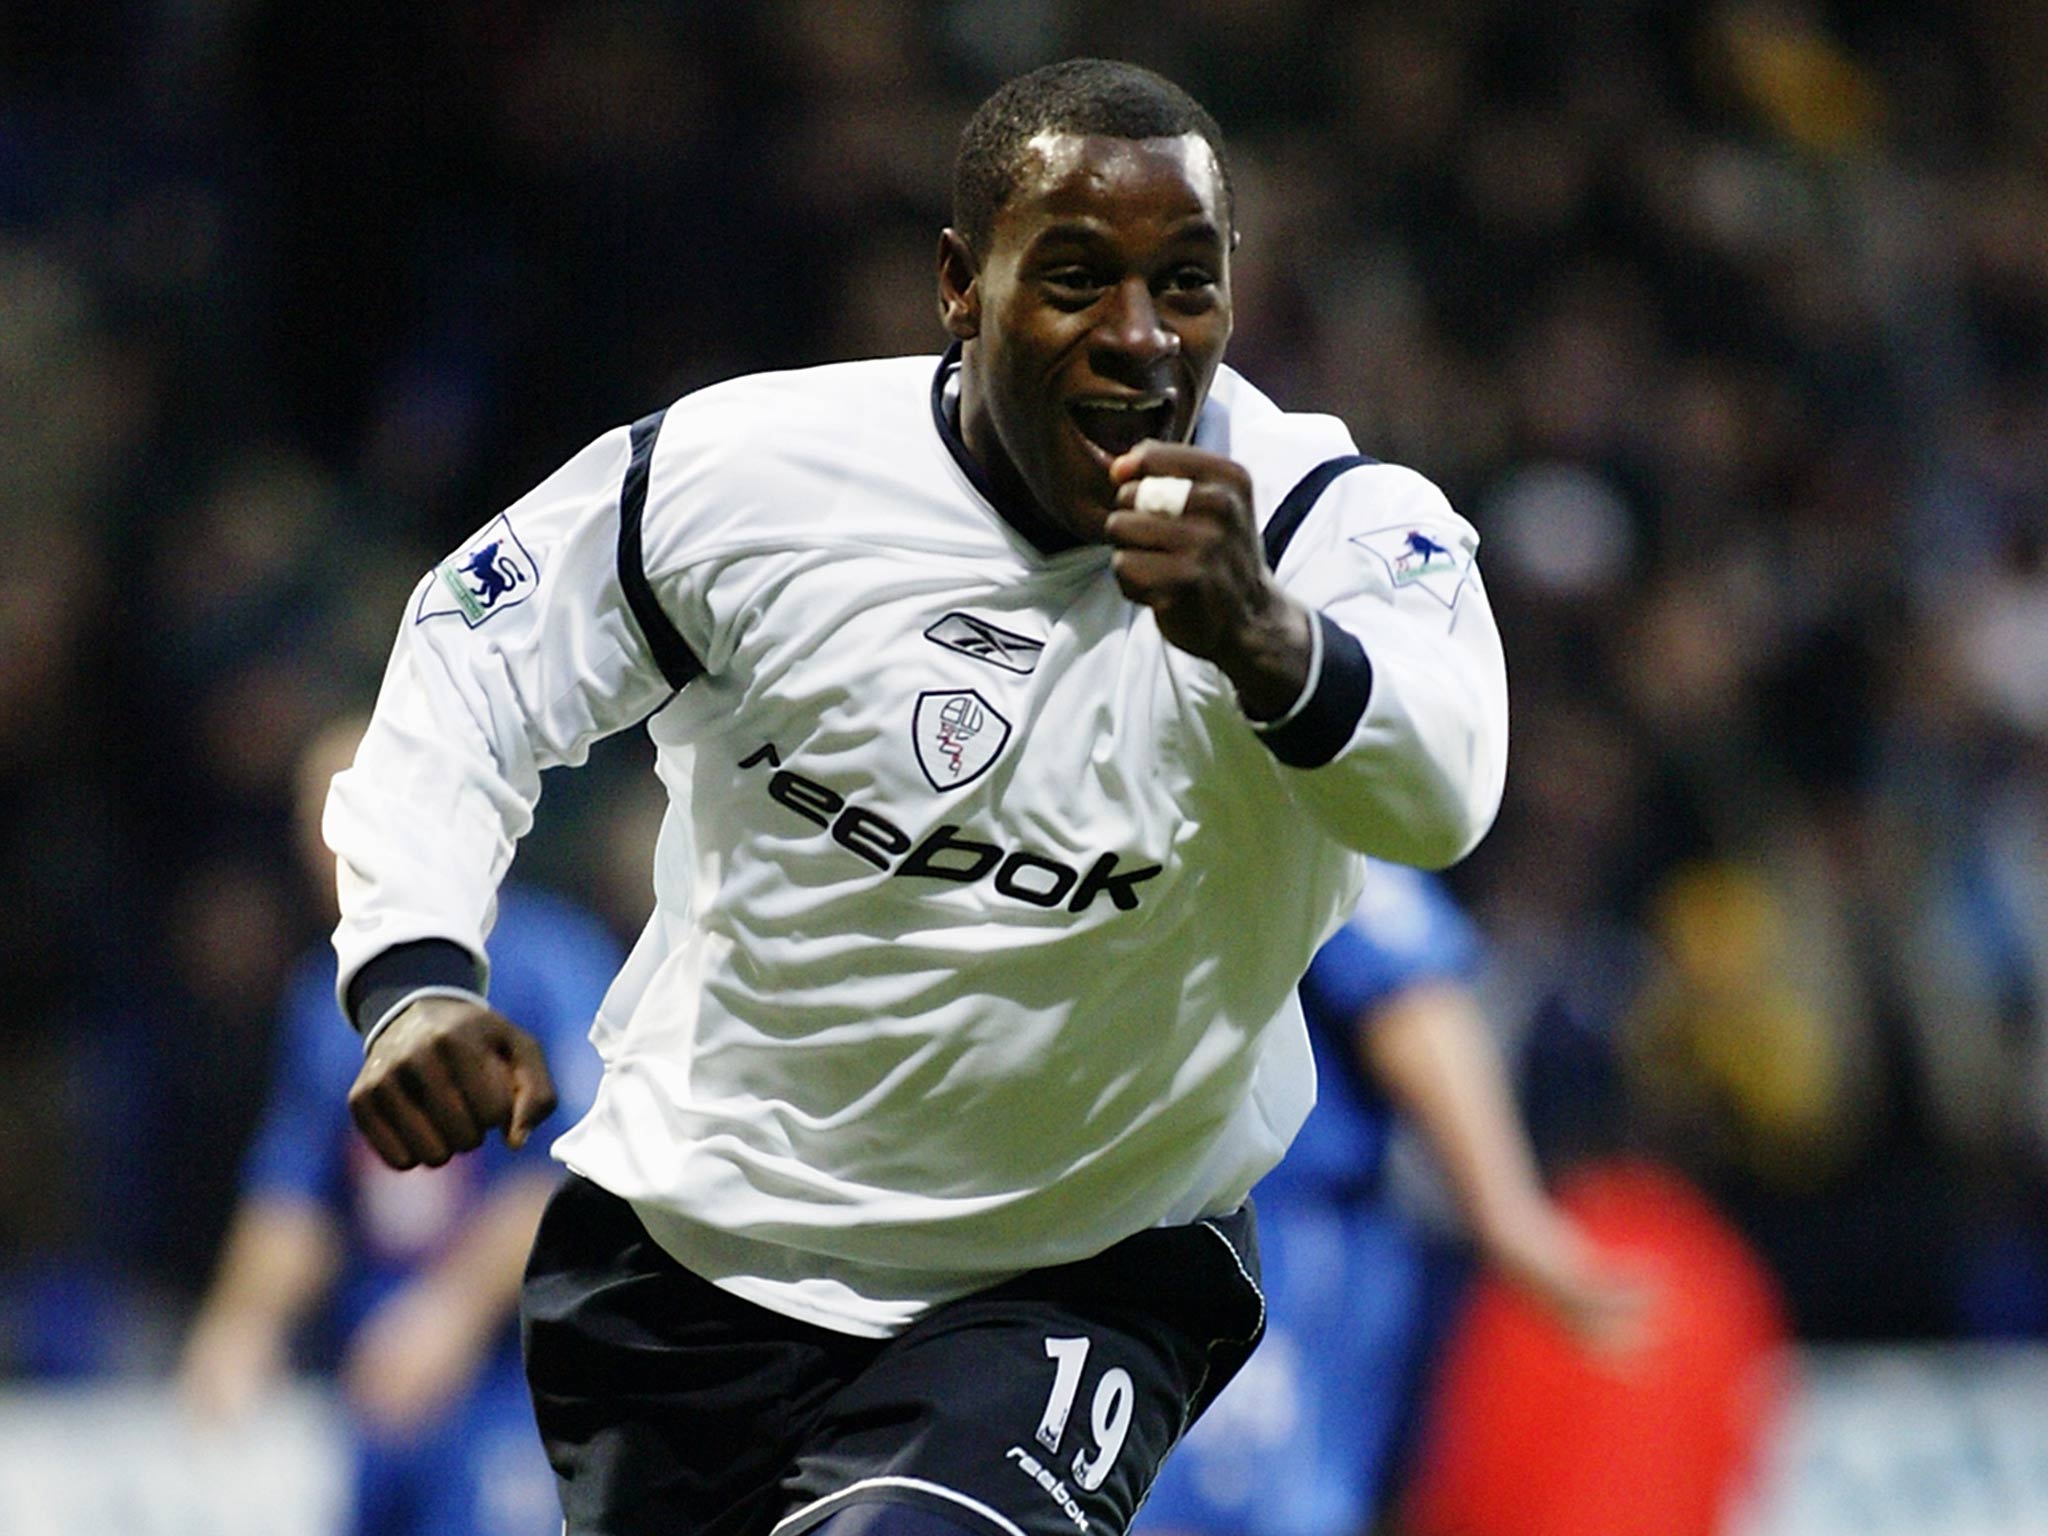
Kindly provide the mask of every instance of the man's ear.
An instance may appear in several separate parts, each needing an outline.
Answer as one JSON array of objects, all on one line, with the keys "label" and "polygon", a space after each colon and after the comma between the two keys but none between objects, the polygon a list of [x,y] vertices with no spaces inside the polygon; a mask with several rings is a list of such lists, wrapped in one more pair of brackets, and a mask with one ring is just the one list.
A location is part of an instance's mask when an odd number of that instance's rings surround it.
[{"label": "man's ear", "polygon": [[938,286],[940,317],[949,334],[962,341],[978,335],[980,302],[978,286],[978,264],[965,237],[951,227],[941,231],[938,253]]}]

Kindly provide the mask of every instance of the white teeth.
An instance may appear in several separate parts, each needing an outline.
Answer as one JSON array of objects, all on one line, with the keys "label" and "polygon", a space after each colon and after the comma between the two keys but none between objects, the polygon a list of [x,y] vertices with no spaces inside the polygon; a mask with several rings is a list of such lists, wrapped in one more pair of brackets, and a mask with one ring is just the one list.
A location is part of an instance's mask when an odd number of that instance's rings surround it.
[{"label": "white teeth", "polygon": [[1101,399],[1078,402],[1083,408],[1100,410],[1147,411],[1156,409],[1166,404],[1166,397],[1144,397],[1135,399]]}]

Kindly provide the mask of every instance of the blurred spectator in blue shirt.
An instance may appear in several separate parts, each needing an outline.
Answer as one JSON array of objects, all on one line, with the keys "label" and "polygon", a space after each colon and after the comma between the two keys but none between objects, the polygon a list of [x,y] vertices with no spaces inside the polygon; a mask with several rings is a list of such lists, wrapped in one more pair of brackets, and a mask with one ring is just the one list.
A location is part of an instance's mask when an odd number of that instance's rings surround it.
[{"label": "blurred spectator in blue shirt", "polygon": [[[516,1289],[540,1212],[557,1179],[544,1133],[515,1151],[497,1142],[437,1170],[389,1171],[353,1130],[346,1104],[361,1048],[335,1007],[335,958],[324,945],[303,960],[284,994],[277,1069],[264,1117],[245,1162],[241,1194],[219,1266],[187,1341],[180,1384],[194,1409],[218,1419],[248,1413],[294,1361],[295,1344],[337,1374],[353,1432],[355,1532],[368,1536],[552,1536],[560,1515],[526,1397],[516,1329]],[[508,886],[489,942],[494,1002],[538,1027],[561,1100],[554,1127],[569,1125],[588,1104],[599,1065],[584,1035],[620,958],[612,935],[596,918],[551,895]],[[304,852],[331,900],[332,858],[318,842],[316,820],[328,779],[353,755],[358,721],[324,730],[308,748],[302,770]]]},{"label": "blurred spectator in blue shirt", "polygon": [[1422,1227],[1383,1191],[1386,1158],[1397,1115],[1415,1126],[1452,1192],[1482,1257],[1538,1299],[1590,1348],[1621,1353],[1644,1336],[1646,1294],[1607,1266],[1543,1191],[1514,1107],[1500,1051],[1469,987],[1480,953],[1479,937],[1437,879],[1411,868],[1374,863],[1355,916],[1318,953],[1300,989],[1318,1065],[1318,1104],[1283,1161],[1256,1189],[1267,1304],[1267,1339],[1167,1464],[1139,1518],[1138,1530],[1236,1536],[1332,1536],[1368,1530],[1387,1493],[1423,1369],[1459,1265],[1442,1265]]}]

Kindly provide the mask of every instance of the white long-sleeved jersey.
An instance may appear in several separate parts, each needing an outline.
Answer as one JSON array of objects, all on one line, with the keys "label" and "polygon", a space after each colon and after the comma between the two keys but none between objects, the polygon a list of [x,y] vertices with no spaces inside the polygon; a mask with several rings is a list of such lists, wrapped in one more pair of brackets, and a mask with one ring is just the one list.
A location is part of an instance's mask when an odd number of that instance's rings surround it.
[{"label": "white long-sleeved jersey", "polygon": [[1495,814],[1505,766],[1505,671],[1468,524],[1416,473],[1363,460],[1333,418],[1285,414],[1227,368],[1218,374],[1195,440],[1247,468],[1276,578],[1319,615],[1317,665],[1301,706],[1274,729],[1254,730],[1216,666],[1172,647],[1115,585],[1107,549],[1005,521],[953,427],[949,367],[925,357],[738,378],[599,438],[425,577],[412,599],[366,741],[330,796],[325,831],[341,862],[340,987],[392,946],[436,937],[481,957],[496,890],[538,800],[542,767],[581,762],[593,740],[646,719],[671,802],[656,853],[654,914],[592,1028],[607,1069],[594,1108],[556,1144],[557,1157],[624,1198],[678,1261],[746,1299],[843,1331],[882,1336],[937,1302],[1023,1270],[1084,1257],[1133,1231],[1230,1209],[1282,1152],[1314,1100],[1313,1068],[1293,989],[1317,946],[1352,907],[1366,854],[1438,866],[1466,853]]}]

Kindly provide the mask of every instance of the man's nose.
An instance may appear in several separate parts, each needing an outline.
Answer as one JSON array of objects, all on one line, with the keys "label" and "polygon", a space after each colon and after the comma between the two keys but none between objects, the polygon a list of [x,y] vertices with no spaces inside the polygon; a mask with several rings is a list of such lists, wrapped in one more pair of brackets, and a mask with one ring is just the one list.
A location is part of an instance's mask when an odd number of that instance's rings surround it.
[{"label": "man's nose", "polygon": [[1179,352],[1180,336],[1165,324],[1149,285],[1140,277],[1134,276],[1117,285],[1106,301],[1094,338],[1104,366],[1112,369],[1116,363],[1149,367]]}]

